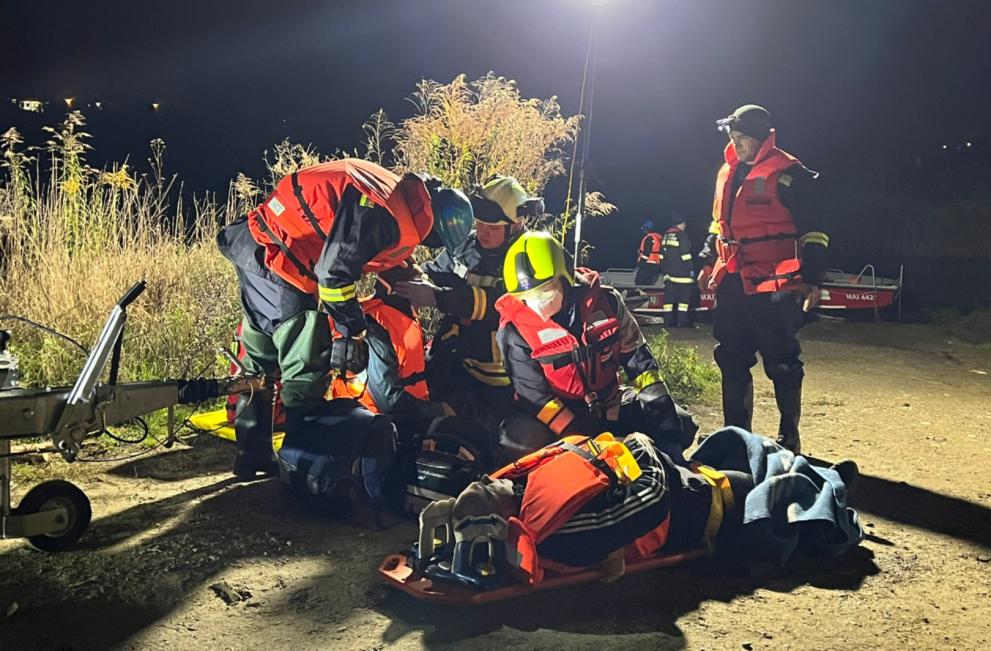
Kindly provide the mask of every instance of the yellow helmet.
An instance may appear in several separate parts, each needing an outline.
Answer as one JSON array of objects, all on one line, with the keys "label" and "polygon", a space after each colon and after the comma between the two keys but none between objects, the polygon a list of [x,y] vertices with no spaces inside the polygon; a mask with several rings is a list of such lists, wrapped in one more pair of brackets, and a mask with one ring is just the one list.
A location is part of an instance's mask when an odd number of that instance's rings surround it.
[{"label": "yellow helmet", "polygon": [[506,290],[512,295],[522,298],[537,292],[554,279],[560,277],[570,284],[574,282],[569,271],[562,246],[551,234],[543,231],[530,231],[522,234],[508,249],[505,257],[503,272]]}]

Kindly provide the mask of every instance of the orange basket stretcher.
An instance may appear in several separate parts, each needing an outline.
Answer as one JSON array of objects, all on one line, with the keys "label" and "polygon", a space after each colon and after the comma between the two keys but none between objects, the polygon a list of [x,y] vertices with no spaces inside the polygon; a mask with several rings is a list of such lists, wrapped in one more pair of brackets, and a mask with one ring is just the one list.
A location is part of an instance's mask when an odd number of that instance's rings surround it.
[{"label": "orange basket stretcher", "polygon": [[[510,600],[540,591],[579,586],[604,580],[608,577],[608,570],[600,566],[563,571],[559,571],[545,567],[543,580],[533,585],[514,583],[487,590],[476,589],[454,582],[436,581],[414,569],[409,563],[407,554],[390,554],[384,558],[378,569],[379,577],[387,584],[417,599],[441,605],[458,606],[476,606]],[[626,561],[625,574],[633,574],[681,564],[707,554],[706,550],[701,548],[673,554],[661,554],[633,561]]]}]

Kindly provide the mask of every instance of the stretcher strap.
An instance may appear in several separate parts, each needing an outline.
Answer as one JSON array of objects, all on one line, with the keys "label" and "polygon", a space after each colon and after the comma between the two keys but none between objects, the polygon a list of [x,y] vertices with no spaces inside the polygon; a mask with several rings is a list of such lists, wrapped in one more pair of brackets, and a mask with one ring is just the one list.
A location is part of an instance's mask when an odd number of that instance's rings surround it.
[{"label": "stretcher strap", "polygon": [[701,476],[711,487],[712,504],[706,524],[704,538],[707,547],[711,549],[721,526],[725,513],[733,509],[735,502],[731,485],[727,476],[723,473],[710,467],[695,463],[691,465],[692,470]]}]

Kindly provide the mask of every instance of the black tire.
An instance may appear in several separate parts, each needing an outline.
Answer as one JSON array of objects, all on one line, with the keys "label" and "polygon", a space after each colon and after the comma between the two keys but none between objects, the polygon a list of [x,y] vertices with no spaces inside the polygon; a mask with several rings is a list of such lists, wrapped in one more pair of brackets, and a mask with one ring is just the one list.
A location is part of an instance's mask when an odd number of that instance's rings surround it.
[{"label": "black tire", "polygon": [[69,482],[62,480],[50,480],[37,485],[24,496],[16,510],[17,514],[31,514],[64,506],[68,514],[67,520],[62,528],[54,532],[28,537],[30,544],[40,550],[52,553],[64,551],[74,547],[89,526],[92,514],[90,502],[81,489]]}]

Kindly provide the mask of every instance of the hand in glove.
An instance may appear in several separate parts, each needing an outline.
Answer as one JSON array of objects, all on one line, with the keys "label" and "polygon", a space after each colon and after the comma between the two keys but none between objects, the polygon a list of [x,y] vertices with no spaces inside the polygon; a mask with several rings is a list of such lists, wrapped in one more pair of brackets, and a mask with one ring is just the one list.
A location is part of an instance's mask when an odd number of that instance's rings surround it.
[{"label": "hand in glove", "polygon": [[367,369],[369,354],[368,345],[362,334],[357,337],[343,337],[332,341],[330,364],[331,369],[341,372],[359,373]]},{"label": "hand in glove", "polygon": [[397,281],[393,289],[395,294],[405,299],[415,307],[437,307],[437,301],[435,293],[438,288],[434,285],[424,280],[419,280],[415,281]]}]

